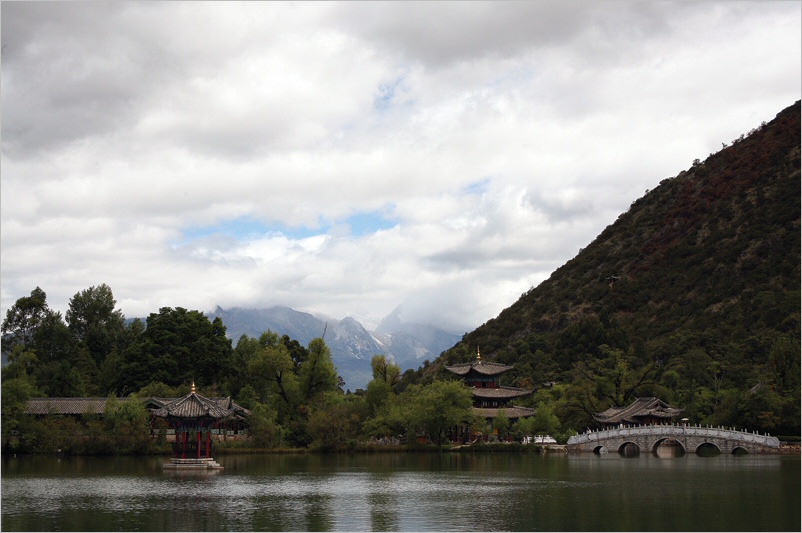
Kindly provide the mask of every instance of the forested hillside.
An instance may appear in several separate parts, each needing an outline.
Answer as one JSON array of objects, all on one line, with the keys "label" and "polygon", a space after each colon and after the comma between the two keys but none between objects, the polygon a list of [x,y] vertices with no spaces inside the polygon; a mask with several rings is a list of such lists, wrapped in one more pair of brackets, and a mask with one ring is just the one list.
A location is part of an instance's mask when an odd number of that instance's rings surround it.
[{"label": "forested hillside", "polygon": [[796,103],[762,125],[673,178],[664,180],[635,203],[580,253],[495,318],[465,336],[462,341],[441,356],[434,368],[471,359],[480,345],[483,356],[516,366],[508,379],[523,386],[557,382],[556,387],[538,393],[538,400],[552,405],[564,424],[581,429],[592,422],[591,413],[630,402],[637,396],[656,395],[685,410],[692,422],[738,425],[783,434],[800,434],[800,105]]}]

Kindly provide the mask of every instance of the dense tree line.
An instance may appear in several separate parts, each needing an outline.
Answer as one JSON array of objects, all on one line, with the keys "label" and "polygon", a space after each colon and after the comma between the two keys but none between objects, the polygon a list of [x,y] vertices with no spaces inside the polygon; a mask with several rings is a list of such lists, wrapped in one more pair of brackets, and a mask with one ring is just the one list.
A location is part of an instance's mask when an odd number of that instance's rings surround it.
[{"label": "dense tree line", "polygon": [[[73,453],[148,452],[159,448],[149,436],[147,411],[138,402],[109,402],[105,416],[86,414],[79,421],[69,417],[35,419],[22,414],[27,400],[33,397],[176,397],[188,393],[191,381],[207,396],[230,396],[253,413],[249,421],[255,447],[308,447],[324,450],[354,449],[361,441],[414,442],[421,434],[442,445],[455,425],[517,438],[543,432],[561,439],[594,423],[591,415],[612,405],[625,406],[638,396],[656,395],[686,409],[688,416],[703,423],[743,426],[770,430],[780,428],[799,410],[799,339],[779,336],[769,347],[756,342],[753,350],[769,352],[759,383],[745,396],[741,387],[732,386],[730,379],[742,379],[749,373],[721,357],[710,357],[714,350],[699,350],[696,340],[674,335],[663,351],[659,346],[647,355],[610,316],[587,317],[552,340],[535,334],[496,352],[496,361],[513,365],[514,371],[502,377],[502,384],[536,388],[536,393],[521,403],[536,408],[536,416],[511,424],[503,412],[490,427],[472,415],[470,390],[442,368],[443,364],[469,361],[476,355],[463,344],[444,354],[439,362],[404,372],[383,355],[376,355],[371,362],[373,377],[365,389],[346,393],[323,338],[314,339],[306,348],[294,340],[267,330],[258,339],[243,335],[233,347],[219,318],[210,321],[200,312],[179,308],[163,308],[142,320],[125,321],[108,286],[100,285],[78,293],[70,300],[65,320],[48,306],[45,292],[38,287],[10,308],[1,327],[9,363],[2,370],[2,446],[31,451],[62,450]],[[555,349],[566,355],[562,360],[553,356]]]},{"label": "dense tree line", "polygon": [[[349,449],[372,438],[409,443],[424,434],[437,444],[444,443],[452,426],[463,426],[492,431],[472,416],[470,391],[459,381],[422,379],[423,370],[405,372],[383,355],[376,355],[371,362],[373,378],[364,390],[346,391],[323,338],[313,339],[306,348],[287,336],[268,331],[255,339],[244,334],[233,347],[220,318],[210,320],[198,311],[166,307],[149,315],[144,323],[138,319],[127,322],[115,302],[111,288],[104,284],[77,293],[69,302],[65,317],[49,308],[45,292],[39,286],[9,309],[1,327],[9,363],[2,370],[2,424],[4,448],[38,452],[60,449],[67,453],[147,452],[159,447],[150,437],[149,415],[140,402],[113,402],[114,397],[177,397],[189,392],[190,383],[195,382],[205,396],[230,396],[253,413],[249,421],[254,444],[259,447],[309,447],[325,450]],[[103,417],[88,413],[79,418],[54,416],[37,419],[23,414],[27,400],[33,397],[77,397],[100,396],[112,398]],[[500,428],[506,434],[513,430],[508,424]],[[516,431],[532,430],[523,424]]]}]

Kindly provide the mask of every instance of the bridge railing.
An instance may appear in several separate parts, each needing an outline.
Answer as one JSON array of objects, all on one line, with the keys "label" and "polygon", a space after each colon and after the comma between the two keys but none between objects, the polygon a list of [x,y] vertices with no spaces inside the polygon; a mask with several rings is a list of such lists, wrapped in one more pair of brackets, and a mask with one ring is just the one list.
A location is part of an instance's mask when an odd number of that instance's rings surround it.
[{"label": "bridge railing", "polygon": [[652,435],[671,437],[689,436],[707,438],[718,438],[738,441],[775,448],[779,448],[779,440],[775,437],[766,434],[737,430],[732,428],[678,424],[666,424],[664,425],[629,425],[621,427],[598,430],[590,430],[582,434],[571,436],[568,441],[568,445],[579,445],[611,439]]}]

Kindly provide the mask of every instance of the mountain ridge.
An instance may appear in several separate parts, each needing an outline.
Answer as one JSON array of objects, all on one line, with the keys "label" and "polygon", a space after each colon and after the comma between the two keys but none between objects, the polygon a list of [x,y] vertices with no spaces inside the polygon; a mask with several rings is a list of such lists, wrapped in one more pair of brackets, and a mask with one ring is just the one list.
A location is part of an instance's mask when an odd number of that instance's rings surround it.
[{"label": "mountain ridge", "polygon": [[515,366],[505,379],[522,385],[557,381],[569,388],[575,400],[556,401],[562,417],[577,428],[593,422],[590,414],[638,395],[659,395],[685,409],[694,421],[742,423],[755,427],[776,427],[799,433],[800,235],[800,101],[796,102],[765,123],[674,177],[665,179],[635,202],[573,258],[554,271],[549,278],[459,341],[426,370],[430,374],[442,373],[442,365],[470,360],[479,345],[483,356]]},{"label": "mountain ridge", "polygon": [[349,389],[364,388],[372,378],[371,359],[374,355],[387,355],[404,370],[416,367],[425,359],[433,360],[444,350],[454,345],[461,337],[430,326],[392,320],[376,331],[369,331],[356,319],[350,316],[337,320],[330,317],[321,317],[284,306],[278,305],[266,308],[249,308],[235,307],[225,310],[219,306],[207,316],[212,320],[218,316],[226,326],[227,335],[235,344],[242,335],[257,338],[264,332],[270,330],[281,335],[286,335],[306,346],[313,338],[322,337],[331,350],[334,363]]}]

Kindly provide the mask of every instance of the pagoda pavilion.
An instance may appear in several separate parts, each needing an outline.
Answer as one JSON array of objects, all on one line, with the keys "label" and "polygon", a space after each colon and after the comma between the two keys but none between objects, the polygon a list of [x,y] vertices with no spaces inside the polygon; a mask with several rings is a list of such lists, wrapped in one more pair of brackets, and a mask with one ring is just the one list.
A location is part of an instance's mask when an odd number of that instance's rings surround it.
[{"label": "pagoda pavilion", "polygon": [[[464,382],[471,388],[473,399],[473,413],[485,419],[490,425],[503,409],[507,418],[513,423],[519,419],[534,416],[535,409],[510,404],[513,400],[531,395],[534,390],[498,385],[498,378],[502,374],[514,368],[511,366],[493,362],[482,361],[478,347],[475,361],[444,367],[449,371],[463,378]],[[473,434],[470,440],[474,440]]]},{"label": "pagoda pavilion", "polygon": [[222,407],[218,402],[197,394],[193,381],[190,393],[167,403],[162,408],[151,410],[154,416],[165,418],[169,426],[175,430],[174,455],[170,463],[164,465],[164,469],[223,469],[212,457],[213,446],[212,433],[212,426],[221,421],[235,416],[235,409]]},{"label": "pagoda pavilion", "polygon": [[655,397],[637,398],[631,405],[624,407],[611,407],[601,413],[597,413],[593,416],[604,428],[619,427],[626,425],[650,425],[671,424],[674,418],[684,411],[683,409],[672,407],[660,399]]}]

